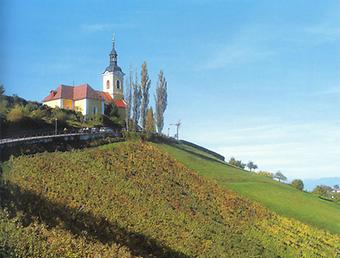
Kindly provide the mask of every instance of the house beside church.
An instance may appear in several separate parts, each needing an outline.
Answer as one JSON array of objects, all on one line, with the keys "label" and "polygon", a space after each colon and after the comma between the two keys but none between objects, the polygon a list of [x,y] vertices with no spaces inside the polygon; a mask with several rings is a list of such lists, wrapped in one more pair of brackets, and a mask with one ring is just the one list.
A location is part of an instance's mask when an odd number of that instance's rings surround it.
[{"label": "house beside church", "polygon": [[104,114],[105,106],[111,103],[115,104],[120,114],[124,114],[127,107],[124,97],[124,73],[117,63],[117,53],[115,49],[115,40],[113,39],[112,45],[113,43],[112,49],[109,55],[109,63],[102,75],[102,91],[95,90],[88,84],[84,84],[73,86],[60,84],[55,90],[51,90],[49,95],[43,99],[43,103],[51,107],[57,107],[66,109],[70,109],[81,112],[84,116],[99,114]]}]

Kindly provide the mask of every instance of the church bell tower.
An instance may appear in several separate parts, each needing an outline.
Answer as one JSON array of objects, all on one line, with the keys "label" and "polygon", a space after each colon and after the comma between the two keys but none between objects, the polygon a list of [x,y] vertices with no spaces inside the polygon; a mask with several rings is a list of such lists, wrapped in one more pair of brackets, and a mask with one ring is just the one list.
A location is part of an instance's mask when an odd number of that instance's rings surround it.
[{"label": "church bell tower", "polygon": [[123,99],[124,97],[123,85],[124,83],[124,74],[119,66],[118,67],[117,60],[117,53],[115,49],[115,39],[113,35],[112,44],[112,49],[109,56],[110,57],[109,62],[110,60],[109,65],[105,70],[102,75],[103,81],[103,90],[104,92],[108,92],[111,96],[112,98],[117,99]]}]

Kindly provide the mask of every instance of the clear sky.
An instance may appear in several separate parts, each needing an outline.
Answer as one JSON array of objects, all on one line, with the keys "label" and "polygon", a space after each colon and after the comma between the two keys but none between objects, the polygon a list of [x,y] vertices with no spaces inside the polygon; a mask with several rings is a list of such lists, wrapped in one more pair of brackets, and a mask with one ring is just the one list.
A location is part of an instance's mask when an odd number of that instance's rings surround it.
[{"label": "clear sky", "polygon": [[[169,124],[181,119],[180,137],[197,143],[219,152],[229,158],[233,156],[246,162],[252,159],[261,169],[275,172],[280,169],[289,178],[314,178],[330,176],[340,176],[340,21],[340,1],[336,0],[281,0],[226,0],[118,1],[89,0],[85,1],[36,1],[0,0],[0,61],[0,82],[4,84],[8,95],[16,94],[28,99],[41,101],[57,84],[88,83],[94,88],[101,89],[101,74],[108,64],[108,55],[111,48],[112,33],[116,33],[116,44],[119,64],[127,74],[130,68],[139,68],[143,61],[147,61],[154,91],[159,70],[163,69],[168,82],[169,94],[169,104],[166,113],[165,134]],[[174,127],[170,126],[171,135],[175,133]]]}]

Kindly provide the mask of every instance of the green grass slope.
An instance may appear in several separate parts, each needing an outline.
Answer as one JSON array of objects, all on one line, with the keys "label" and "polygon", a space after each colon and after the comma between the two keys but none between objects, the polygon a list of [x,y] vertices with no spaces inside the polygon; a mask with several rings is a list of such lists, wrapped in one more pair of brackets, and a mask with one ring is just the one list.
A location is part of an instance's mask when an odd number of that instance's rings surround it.
[{"label": "green grass slope", "polygon": [[297,219],[302,222],[310,224],[334,233],[340,234],[340,205],[338,204],[323,200],[312,194],[296,190],[290,186],[280,183],[269,178],[244,171],[216,161],[210,155],[183,144],[170,146],[160,143],[159,147],[172,155],[175,159],[184,164],[189,168],[194,170],[203,176],[214,179],[220,185],[226,188],[231,189],[250,199],[257,201],[272,210],[284,216]]},{"label": "green grass slope", "polygon": [[87,149],[70,152],[41,153],[30,157],[22,156],[11,160],[2,178],[0,189],[0,256],[37,257],[124,257],[137,256],[148,257],[335,257],[340,251],[340,237],[287,218],[276,215],[260,205],[241,197],[233,191],[228,190],[188,169],[165,152],[148,143],[120,143],[98,148]]}]

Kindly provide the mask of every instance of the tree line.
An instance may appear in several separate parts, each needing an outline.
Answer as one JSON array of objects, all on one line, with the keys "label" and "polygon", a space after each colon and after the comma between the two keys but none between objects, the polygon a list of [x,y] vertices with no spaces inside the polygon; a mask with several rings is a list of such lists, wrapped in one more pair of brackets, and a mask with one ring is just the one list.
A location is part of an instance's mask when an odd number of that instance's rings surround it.
[{"label": "tree line", "polygon": [[[245,170],[247,167],[250,173],[251,172],[255,172],[255,170],[259,167],[252,161],[247,162],[249,163],[244,163],[240,160],[237,160],[233,157],[232,156],[228,162],[229,165]],[[287,178],[280,170],[275,173],[270,172],[266,171],[259,171],[255,174],[259,175],[269,177],[269,178],[278,180],[279,182],[283,182],[287,181]],[[293,187],[299,190],[303,191],[304,187],[304,182],[300,179],[295,179],[289,184]]]},{"label": "tree line", "polygon": [[155,109],[149,106],[150,100],[150,96],[151,80],[148,73],[147,63],[145,62],[141,66],[140,82],[138,78],[138,72],[136,71],[134,77],[131,69],[130,71],[125,94],[125,100],[127,104],[126,125],[128,131],[141,131],[149,133],[155,133],[156,131],[160,134],[162,133],[164,125],[164,114],[167,107],[167,82],[163,72],[161,69],[158,75],[158,79],[154,97],[155,101]]},{"label": "tree line", "polygon": [[312,192],[320,197],[340,202],[340,189],[339,185],[334,185],[333,187],[325,185],[317,185],[313,190]]}]

